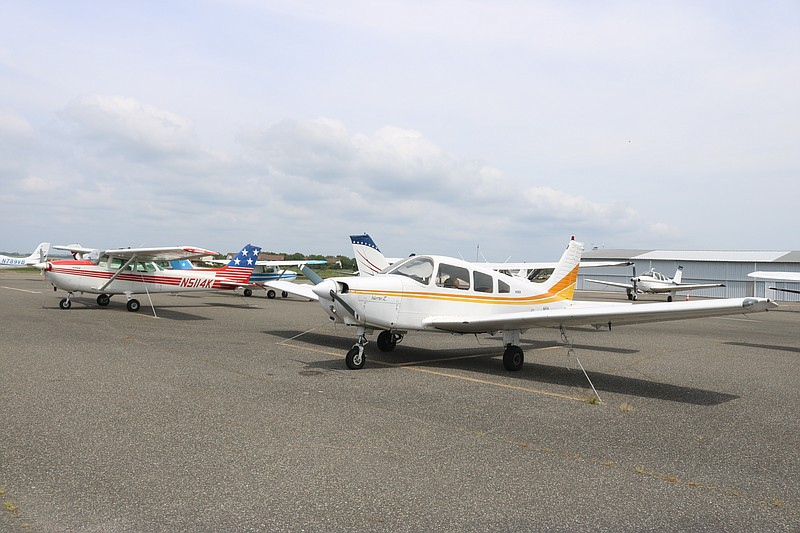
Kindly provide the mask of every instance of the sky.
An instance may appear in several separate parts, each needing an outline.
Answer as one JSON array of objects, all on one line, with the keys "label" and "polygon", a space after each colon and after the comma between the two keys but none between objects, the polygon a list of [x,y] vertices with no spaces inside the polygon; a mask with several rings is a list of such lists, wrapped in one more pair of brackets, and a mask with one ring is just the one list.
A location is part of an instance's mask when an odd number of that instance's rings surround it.
[{"label": "sky", "polygon": [[347,235],[368,232],[387,256],[426,253],[502,260],[557,260],[572,235],[588,247],[687,250],[796,250],[800,188],[800,4],[796,1],[635,1],[419,0],[278,2],[269,0],[11,1],[0,3],[0,204],[3,221],[0,251],[31,252],[40,241],[102,248],[191,245],[228,253],[250,242],[270,251],[353,256]]}]

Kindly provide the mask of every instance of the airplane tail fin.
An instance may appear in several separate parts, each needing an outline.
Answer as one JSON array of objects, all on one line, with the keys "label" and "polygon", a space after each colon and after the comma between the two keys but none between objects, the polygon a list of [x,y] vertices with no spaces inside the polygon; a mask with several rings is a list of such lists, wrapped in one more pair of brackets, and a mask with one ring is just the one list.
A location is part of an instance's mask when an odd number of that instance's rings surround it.
[{"label": "airplane tail fin", "polygon": [[219,271],[218,275],[227,281],[235,283],[244,284],[248,282],[261,250],[261,248],[247,243],[242,250],[223,267]]},{"label": "airplane tail fin", "polygon": [[41,264],[46,262],[48,257],[50,247],[50,243],[40,243],[37,247],[32,254],[25,258],[26,264],[31,265]]},{"label": "airplane tail fin", "polygon": [[676,284],[680,284],[681,283],[683,267],[679,265],[674,276],[673,280]]},{"label": "airplane tail fin", "polygon": [[364,276],[372,276],[389,266],[389,263],[370,236],[366,233],[362,235],[351,235],[350,237],[358,269],[359,275]]},{"label": "airplane tail fin", "polygon": [[576,284],[581,257],[584,247],[582,243],[575,241],[573,237],[550,277],[542,284],[544,289],[548,292],[561,298],[572,300],[574,296],[574,292]]}]

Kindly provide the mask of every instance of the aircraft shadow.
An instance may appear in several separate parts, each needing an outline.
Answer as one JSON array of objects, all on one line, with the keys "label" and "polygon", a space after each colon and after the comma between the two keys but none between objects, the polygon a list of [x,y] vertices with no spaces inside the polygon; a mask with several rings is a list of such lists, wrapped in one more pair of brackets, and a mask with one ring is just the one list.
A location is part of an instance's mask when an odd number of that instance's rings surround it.
[{"label": "aircraft shadow", "polygon": [[[383,369],[398,365],[461,370],[490,376],[501,375],[534,382],[545,383],[590,391],[585,377],[574,360],[569,360],[572,369],[566,367],[567,359],[565,353],[565,366],[559,366],[536,363],[535,354],[529,354],[522,370],[512,374],[504,370],[500,358],[503,349],[498,346],[481,346],[473,348],[431,349],[398,346],[397,351],[390,353],[380,353],[372,341],[368,347],[368,366],[370,360],[384,363]],[[725,393],[587,370],[597,391],[704,406],[712,406],[735,400],[740,396]],[[353,344],[355,339],[311,331],[302,335],[300,331],[264,331],[264,333],[294,340],[299,344],[322,346],[341,351],[342,356]],[[308,364],[309,368],[333,369],[345,369],[343,360],[326,360]],[[587,350],[621,353],[637,353],[637,350],[621,350],[585,345],[574,347]],[[565,349],[563,344],[528,340],[527,346],[542,348],[553,346]]]},{"label": "aircraft shadow", "polygon": [[752,348],[772,350],[789,352],[796,353],[800,353],[800,348],[796,347],[775,345],[764,344],[750,343],[729,341],[723,343],[733,346],[747,347]]}]

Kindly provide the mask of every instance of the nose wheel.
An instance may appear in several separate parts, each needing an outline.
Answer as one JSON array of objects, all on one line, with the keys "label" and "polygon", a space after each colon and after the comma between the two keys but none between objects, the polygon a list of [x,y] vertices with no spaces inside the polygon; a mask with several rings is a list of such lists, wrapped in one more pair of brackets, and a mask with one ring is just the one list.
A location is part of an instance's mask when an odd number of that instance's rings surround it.
[{"label": "nose wheel", "polygon": [[366,360],[364,349],[367,343],[368,342],[364,333],[360,333],[356,344],[347,352],[345,360],[348,368],[352,370],[358,370],[364,367]]},{"label": "nose wheel", "polygon": [[71,307],[71,299],[72,293],[68,293],[67,297],[63,298],[59,303],[59,307],[64,310],[72,308]]}]

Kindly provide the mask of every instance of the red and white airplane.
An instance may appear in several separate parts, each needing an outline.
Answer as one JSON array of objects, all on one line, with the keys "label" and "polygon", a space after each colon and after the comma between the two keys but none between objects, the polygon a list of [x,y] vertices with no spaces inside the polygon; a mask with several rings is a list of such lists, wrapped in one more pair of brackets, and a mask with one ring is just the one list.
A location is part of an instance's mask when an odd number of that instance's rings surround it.
[{"label": "red and white airplane", "polygon": [[63,309],[71,308],[71,299],[74,292],[98,294],[97,300],[98,306],[107,306],[112,295],[124,294],[127,298],[127,310],[134,312],[139,310],[140,302],[131,296],[137,294],[164,293],[211,290],[232,290],[247,283],[262,248],[248,244],[222,268],[194,270],[167,270],[157,266],[156,261],[169,261],[219,255],[217,252],[189,246],[148,248],[136,248],[114,249],[101,251],[85,248],[78,245],[56,246],[52,248],[71,251],[76,259],[70,260],[47,261],[43,274],[55,288],[67,291],[67,296],[60,301],[59,306]]}]

